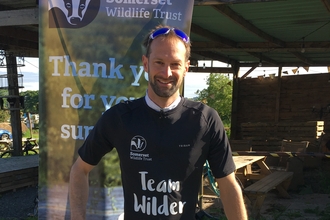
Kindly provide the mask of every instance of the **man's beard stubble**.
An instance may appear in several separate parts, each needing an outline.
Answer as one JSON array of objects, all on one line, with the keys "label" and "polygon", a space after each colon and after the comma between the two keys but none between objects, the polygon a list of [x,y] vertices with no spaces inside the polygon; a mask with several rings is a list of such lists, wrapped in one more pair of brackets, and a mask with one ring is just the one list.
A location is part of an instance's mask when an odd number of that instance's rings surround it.
[{"label": "man's beard stubble", "polygon": [[157,96],[158,95],[160,97],[170,97],[177,92],[180,86],[179,84],[178,86],[178,82],[175,78],[174,80],[174,83],[170,89],[164,90],[159,88],[156,83],[153,82],[157,82],[156,81],[155,77],[153,81],[150,80],[149,82],[151,86],[151,87]]}]

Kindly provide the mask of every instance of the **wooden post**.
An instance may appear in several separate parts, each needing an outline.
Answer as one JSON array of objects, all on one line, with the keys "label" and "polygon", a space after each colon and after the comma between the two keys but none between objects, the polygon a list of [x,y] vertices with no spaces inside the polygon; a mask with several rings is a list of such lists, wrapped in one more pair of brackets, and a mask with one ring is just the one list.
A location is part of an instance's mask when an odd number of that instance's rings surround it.
[{"label": "wooden post", "polygon": [[238,76],[239,72],[239,68],[240,68],[238,63],[234,63],[236,64],[232,65],[233,73],[233,78],[232,103],[231,125],[231,127],[230,139],[236,139],[238,126],[237,123],[237,116],[238,106],[237,106],[239,94],[239,78]]},{"label": "wooden post", "polygon": [[280,104],[281,96],[280,98],[281,93],[281,89],[282,73],[281,75],[282,71],[282,67],[279,67],[278,70],[278,81],[276,97],[275,114],[275,123],[278,123],[279,121]]},{"label": "wooden post", "polygon": [[6,57],[7,70],[8,82],[8,90],[9,96],[12,96],[12,104],[10,104],[10,120],[12,129],[13,143],[14,153],[13,151],[13,156],[18,156],[22,155],[22,131],[20,113],[19,91],[18,81],[17,66],[16,57],[10,54],[9,53]]}]

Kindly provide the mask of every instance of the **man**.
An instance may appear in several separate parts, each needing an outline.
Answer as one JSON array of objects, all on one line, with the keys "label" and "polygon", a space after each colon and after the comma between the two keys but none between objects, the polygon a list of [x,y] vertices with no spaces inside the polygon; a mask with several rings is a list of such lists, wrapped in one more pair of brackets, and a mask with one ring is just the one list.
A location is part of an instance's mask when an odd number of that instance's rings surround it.
[{"label": "man", "polygon": [[224,209],[228,219],[239,220],[247,218],[241,190],[235,179],[235,168],[226,134],[222,122],[215,110],[201,103],[188,100],[180,97],[179,89],[188,70],[189,65],[190,47],[189,37],[181,30],[168,27],[158,27],[145,39],[146,54],[142,56],[144,68],[149,77],[148,89],[145,97],[132,101],[121,103],[111,108],[103,114],[79,151],[79,157],[71,169],[70,180],[70,196],[71,218],[75,220],[84,219],[88,192],[88,174],[104,155],[115,147],[117,149],[120,160],[124,193],[124,219],[133,220],[139,219],[144,220],[153,219],[190,220],[194,219],[203,168],[206,159],[208,160],[218,184]]}]

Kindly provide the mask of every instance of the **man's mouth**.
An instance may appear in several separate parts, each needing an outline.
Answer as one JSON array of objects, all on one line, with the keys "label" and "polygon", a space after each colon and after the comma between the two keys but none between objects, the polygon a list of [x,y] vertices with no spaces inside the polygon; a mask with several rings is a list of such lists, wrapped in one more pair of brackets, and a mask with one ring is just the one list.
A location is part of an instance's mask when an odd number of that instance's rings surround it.
[{"label": "man's mouth", "polygon": [[165,85],[166,84],[172,84],[173,83],[172,79],[171,81],[163,80],[158,79],[158,82]]}]

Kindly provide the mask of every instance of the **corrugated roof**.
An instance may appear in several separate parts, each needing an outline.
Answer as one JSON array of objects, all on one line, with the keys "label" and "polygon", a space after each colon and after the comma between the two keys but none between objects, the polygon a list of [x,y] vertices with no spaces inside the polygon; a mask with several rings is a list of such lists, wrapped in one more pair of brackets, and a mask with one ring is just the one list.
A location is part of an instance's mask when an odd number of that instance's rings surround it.
[{"label": "corrugated roof", "polygon": [[330,19],[329,4],[329,0],[288,0],[286,1],[226,1],[236,4],[224,4],[195,6],[193,14],[191,37],[193,44],[193,58],[198,59],[212,59],[245,66],[256,66],[261,60],[264,66],[330,66]]}]

